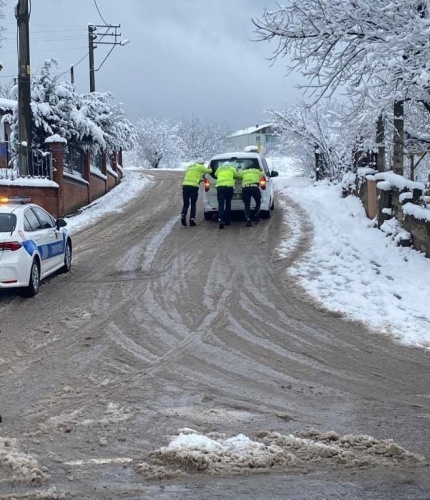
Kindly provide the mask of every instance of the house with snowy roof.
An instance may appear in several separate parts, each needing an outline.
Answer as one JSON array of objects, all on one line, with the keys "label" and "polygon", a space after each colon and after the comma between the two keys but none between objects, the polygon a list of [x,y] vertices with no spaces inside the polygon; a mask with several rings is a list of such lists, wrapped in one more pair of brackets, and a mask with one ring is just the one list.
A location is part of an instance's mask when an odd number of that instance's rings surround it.
[{"label": "house with snowy roof", "polygon": [[237,131],[226,137],[230,150],[242,150],[249,146],[257,146],[261,150],[267,149],[274,146],[276,142],[275,129],[271,124],[259,124]]}]

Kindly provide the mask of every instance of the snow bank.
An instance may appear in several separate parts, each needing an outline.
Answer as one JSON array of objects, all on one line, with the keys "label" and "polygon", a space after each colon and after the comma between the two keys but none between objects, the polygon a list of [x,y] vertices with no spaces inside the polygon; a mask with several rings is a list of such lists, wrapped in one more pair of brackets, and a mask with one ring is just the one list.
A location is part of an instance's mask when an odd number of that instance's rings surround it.
[{"label": "snow bank", "polygon": [[[419,463],[425,458],[410,452],[398,445],[392,440],[378,440],[368,435],[349,435],[341,436],[334,432],[320,432],[316,430],[309,430],[297,436],[285,435],[271,431],[261,431],[254,440],[242,434],[228,438],[222,434],[214,433],[203,435],[191,429],[182,429],[167,446],[162,447],[150,455],[157,460],[157,466],[145,462],[138,465],[137,470],[149,478],[158,474],[183,474],[190,472],[202,472],[213,475],[238,474],[267,471],[271,469],[287,469],[312,465],[321,465],[339,468],[348,468],[382,466],[393,466],[401,463],[411,465]],[[169,469],[170,464],[175,464],[176,469]]]}]

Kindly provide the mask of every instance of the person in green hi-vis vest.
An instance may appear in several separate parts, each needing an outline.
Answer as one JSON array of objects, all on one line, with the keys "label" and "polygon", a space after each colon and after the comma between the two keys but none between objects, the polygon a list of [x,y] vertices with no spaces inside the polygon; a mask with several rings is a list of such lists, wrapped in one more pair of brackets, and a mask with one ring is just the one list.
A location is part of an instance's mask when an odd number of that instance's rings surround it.
[{"label": "person in green hi-vis vest", "polygon": [[181,213],[181,223],[183,226],[187,225],[186,219],[189,207],[190,207],[190,221],[189,219],[190,226],[196,226],[195,218],[196,214],[196,207],[199,191],[199,184],[204,173],[212,173],[211,169],[204,166],[204,161],[202,158],[198,158],[195,162],[189,165],[186,169],[182,183],[183,207]]}]

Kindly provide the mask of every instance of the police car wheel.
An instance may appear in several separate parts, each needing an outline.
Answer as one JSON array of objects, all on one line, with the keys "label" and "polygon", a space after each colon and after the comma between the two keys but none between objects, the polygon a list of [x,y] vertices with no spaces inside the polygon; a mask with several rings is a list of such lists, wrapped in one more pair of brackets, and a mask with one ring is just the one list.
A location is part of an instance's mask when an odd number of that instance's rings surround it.
[{"label": "police car wheel", "polygon": [[38,293],[40,285],[40,270],[38,262],[34,260],[31,267],[29,281],[29,285],[23,289],[23,295],[27,297],[33,297]]},{"label": "police car wheel", "polygon": [[70,271],[71,270],[72,262],[72,250],[71,245],[69,240],[66,244],[64,259],[64,265],[61,270],[62,272],[66,273]]},{"label": "police car wheel", "polygon": [[213,220],[213,212],[204,212],[204,218],[206,221],[210,221]]},{"label": "police car wheel", "polygon": [[271,215],[270,212],[270,210],[261,210],[259,214],[262,219],[269,219]]}]

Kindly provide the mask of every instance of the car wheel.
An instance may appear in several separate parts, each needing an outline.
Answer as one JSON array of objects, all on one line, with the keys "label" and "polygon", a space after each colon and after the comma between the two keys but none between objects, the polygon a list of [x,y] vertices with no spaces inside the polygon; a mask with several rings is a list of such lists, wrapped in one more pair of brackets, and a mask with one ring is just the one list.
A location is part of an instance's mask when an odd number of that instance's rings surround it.
[{"label": "car wheel", "polygon": [[270,207],[270,210],[274,210],[275,208],[275,201],[273,197],[272,203]]},{"label": "car wheel", "polygon": [[65,250],[64,261],[64,265],[61,269],[62,272],[66,273],[70,271],[71,270],[72,262],[72,249],[70,241],[67,241]]},{"label": "car wheel", "polygon": [[27,297],[32,297],[38,294],[40,283],[40,268],[38,262],[34,259],[31,267],[29,281],[29,285],[23,289],[23,295]]},{"label": "car wheel", "polygon": [[211,212],[204,212],[204,218],[206,221],[210,221],[213,220],[213,213]]},{"label": "car wheel", "polygon": [[271,214],[269,210],[261,210],[259,214],[259,216],[263,219],[269,219]]}]

